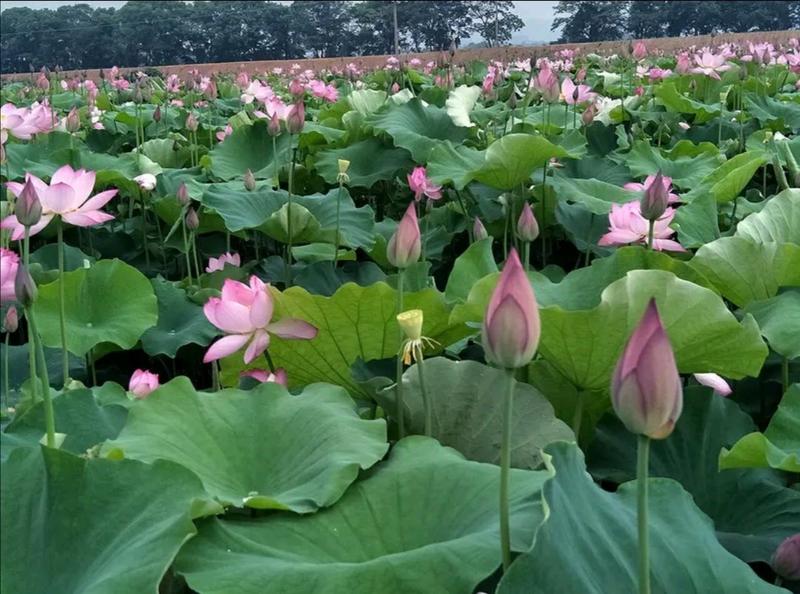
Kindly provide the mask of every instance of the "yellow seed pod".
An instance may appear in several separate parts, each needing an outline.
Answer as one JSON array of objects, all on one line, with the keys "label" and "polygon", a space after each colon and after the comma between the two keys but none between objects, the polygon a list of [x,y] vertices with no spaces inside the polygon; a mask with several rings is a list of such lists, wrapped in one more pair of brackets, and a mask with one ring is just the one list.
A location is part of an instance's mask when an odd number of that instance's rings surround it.
[{"label": "yellow seed pod", "polygon": [[348,169],[350,165],[350,160],[338,159],[338,166],[339,174],[346,174]]},{"label": "yellow seed pod", "polygon": [[422,337],[423,317],[423,311],[419,309],[413,309],[401,313],[397,315],[397,321],[407,338],[413,341],[418,340]]}]

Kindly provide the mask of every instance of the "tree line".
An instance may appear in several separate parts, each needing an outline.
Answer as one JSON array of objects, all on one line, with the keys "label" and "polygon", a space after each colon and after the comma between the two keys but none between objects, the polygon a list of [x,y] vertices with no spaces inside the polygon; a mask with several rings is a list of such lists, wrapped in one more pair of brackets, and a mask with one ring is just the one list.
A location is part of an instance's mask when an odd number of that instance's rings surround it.
[{"label": "tree line", "polygon": [[237,1],[153,2],[134,0],[119,8],[94,8],[84,3],[52,9],[11,8],[3,11],[0,21],[0,68],[4,72],[19,72],[58,65],[65,69],[105,68],[114,65],[129,67],[153,65],[390,54],[394,51],[394,20],[396,15],[400,51],[444,50],[474,35],[479,35],[488,46],[508,43],[513,32],[524,27],[509,1],[361,1],[307,1],[284,4],[267,1],[245,0]]},{"label": "tree line", "polygon": [[560,42],[587,42],[635,38],[677,37],[691,35],[703,35],[733,32],[763,31],[792,29],[800,26],[800,2],[771,0],[758,2],[744,1],[647,1],[640,0],[628,2],[608,1],[559,1],[555,8],[555,17],[551,30],[561,32]]}]

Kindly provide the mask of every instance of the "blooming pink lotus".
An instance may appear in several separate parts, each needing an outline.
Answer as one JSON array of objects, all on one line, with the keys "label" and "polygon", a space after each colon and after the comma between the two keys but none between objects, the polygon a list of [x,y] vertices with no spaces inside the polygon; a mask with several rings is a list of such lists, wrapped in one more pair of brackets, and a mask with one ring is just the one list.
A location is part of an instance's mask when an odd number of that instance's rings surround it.
[{"label": "blooming pink lotus", "polygon": [[515,249],[512,249],[488,305],[483,324],[482,342],[487,360],[507,369],[517,368],[528,364],[535,353],[539,343],[541,325],[538,306],[533,289],[523,268]]},{"label": "blooming pink lotus", "polygon": [[[655,175],[648,175],[643,183],[631,182],[624,184],[623,188],[634,191],[645,191],[651,187],[657,176]],[[681,202],[679,196],[673,192],[672,183],[672,178],[667,176],[662,176],[662,183],[665,189],[668,193],[668,203],[671,204]]]},{"label": "blooming pink lotus", "polygon": [[0,248],[0,304],[15,301],[15,280],[20,261],[18,254],[6,248]]},{"label": "blooming pink lotus", "polygon": [[256,100],[262,103],[265,103],[272,98],[276,96],[272,88],[258,80],[252,80],[249,84],[241,96],[240,99],[242,103],[247,104],[253,103]]},{"label": "blooming pink lotus", "polygon": [[539,70],[536,76],[531,79],[531,86],[541,93],[545,101],[549,103],[553,103],[557,101],[560,93],[558,76],[548,67]]},{"label": "blooming pink lotus", "polygon": [[568,77],[562,81],[561,88],[561,94],[568,105],[574,105],[594,101],[597,95],[589,86],[581,84],[577,85]]},{"label": "blooming pink lotus", "polygon": [[[639,201],[633,201],[622,204],[612,204],[611,212],[609,216],[610,230],[600,238],[598,245],[607,246],[624,245],[634,243],[647,244],[649,228],[649,221],[642,216]],[[675,241],[668,238],[675,232],[669,227],[676,211],[671,208],[667,208],[662,216],[654,223],[654,232],[653,249],[660,250],[686,252],[685,248]]]},{"label": "blooming pink lotus", "polygon": [[215,135],[218,141],[221,142],[225,140],[229,136],[233,133],[233,129],[231,125],[227,124],[225,128],[221,131],[217,131]]},{"label": "blooming pink lotus", "polygon": [[420,201],[424,195],[431,200],[438,200],[442,198],[441,186],[432,183],[427,176],[426,168],[422,166],[413,168],[413,172],[407,175],[407,180],[410,188],[414,194],[415,201]]},{"label": "blooming pink lotus", "polygon": [[132,393],[137,399],[144,399],[160,386],[159,375],[146,370],[136,369],[133,373],[129,381],[128,391]]},{"label": "blooming pink lotus", "polygon": [[617,415],[631,432],[645,435],[654,439],[663,439],[670,435],[682,411],[683,399],[682,386],[671,345],[658,313],[655,299],[651,299],[642,318],[630,338],[615,368],[611,384],[612,405]]},{"label": "blooming pink lotus", "polygon": [[633,49],[633,53],[632,51],[633,57],[637,60],[641,60],[645,58],[648,53],[647,48],[643,40],[639,40],[634,43]]},{"label": "blooming pink lotus", "polygon": [[36,134],[49,132],[52,128],[53,121],[52,112],[47,103],[34,102],[29,108],[19,108],[10,103],[4,104],[0,109],[0,144],[4,144],[9,135],[21,140],[29,140]]},{"label": "blooming pink lotus", "polygon": [[253,369],[245,371],[240,374],[240,377],[250,377],[262,383],[277,383],[285,387],[288,382],[287,372],[282,368],[277,368],[274,373],[267,370],[259,369]]},{"label": "blooming pink lotus", "polygon": [[308,82],[308,87],[313,96],[320,98],[332,103],[338,99],[338,91],[334,85],[326,85],[324,81],[315,79]]},{"label": "blooming pink lotus", "polygon": [[220,258],[215,258],[211,257],[205,270],[209,273],[216,271],[223,270],[226,264],[239,268],[241,265],[241,258],[239,254],[235,253],[224,253],[218,257]]},{"label": "blooming pink lotus", "polygon": [[[40,221],[30,228],[30,236],[34,235],[46,227],[55,216],[60,216],[62,220],[70,224],[81,227],[95,226],[113,220],[113,216],[100,210],[106,204],[118,193],[116,189],[107,190],[90,197],[96,178],[95,172],[81,169],[76,171],[69,165],[64,165],[53,174],[49,185],[30,173],[26,174],[26,180],[31,182],[38,195],[42,205],[42,215]],[[25,229],[19,222],[14,214],[3,219],[0,227],[12,230],[12,240],[23,238]],[[17,182],[8,182],[7,186],[14,196],[18,197],[24,188],[24,184]]]},{"label": "blooming pink lotus", "polygon": [[266,350],[270,341],[270,333],[285,339],[314,339],[318,333],[317,329],[306,321],[298,319],[287,319],[271,322],[274,306],[268,285],[255,276],[251,276],[249,286],[228,278],[223,285],[221,297],[211,297],[204,306],[204,314],[212,324],[228,335],[212,344],[202,360],[206,363],[231,355],[248,344],[244,356],[244,364],[249,364]]},{"label": "blooming pink lotus", "polygon": [[719,73],[729,70],[731,68],[730,64],[727,64],[724,55],[714,54],[708,51],[702,53],[694,56],[694,60],[697,66],[691,69],[691,73],[702,74],[720,81]]}]

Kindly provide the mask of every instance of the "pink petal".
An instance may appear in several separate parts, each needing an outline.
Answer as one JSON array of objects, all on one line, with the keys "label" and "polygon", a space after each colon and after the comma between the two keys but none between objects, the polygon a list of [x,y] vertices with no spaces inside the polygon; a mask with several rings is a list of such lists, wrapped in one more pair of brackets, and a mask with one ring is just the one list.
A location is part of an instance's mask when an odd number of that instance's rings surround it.
[{"label": "pink petal", "polygon": [[50,185],[61,183],[72,186],[74,180],[76,176],[76,173],[69,164],[65,164],[54,173],[51,178]]},{"label": "pink petal", "polygon": [[249,364],[264,352],[269,344],[269,335],[263,330],[256,331],[254,336],[247,348],[244,355],[244,360],[245,364]]},{"label": "pink petal", "polygon": [[88,227],[102,224],[114,219],[114,216],[99,210],[94,210],[83,212],[79,210],[61,215],[64,221],[78,227]]},{"label": "pink petal", "polygon": [[694,373],[694,378],[701,384],[705,386],[710,387],[716,392],[722,396],[727,396],[731,394],[732,390],[729,384],[719,375],[712,373]]},{"label": "pink petal", "polygon": [[254,294],[248,286],[240,282],[230,279],[226,279],[222,288],[222,300],[230,302],[235,302],[248,307],[251,305],[254,299]]},{"label": "pink petal", "polygon": [[98,210],[104,206],[117,194],[118,190],[116,189],[111,189],[99,193],[87,200],[80,208],[81,211],[88,210]]},{"label": "pink petal", "polygon": [[598,246],[604,246],[623,245],[640,241],[641,236],[635,232],[623,229],[611,231],[602,236],[598,242]]},{"label": "pink petal", "polygon": [[273,311],[273,304],[271,295],[265,288],[257,292],[251,305],[249,315],[250,322],[254,328],[262,328],[266,327],[272,317]]},{"label": "pink petal", "polygon": [[203,363],[208,363],[228,356],[234,353],[243,347],[250,338],[250,335],[229,335],[220,339],[210,346],[203,359]]},{"label": "pink petal", "polygon": [[[0,228],[12,230],[11,239],[16,241],[24,238],[25,227],[17,222],[16,215],[10,215],[4,219],[0,225]],[[31,227],[29,234],[30,236],[34,236],[46,227],[50,222],[54,215],[50,214],[43,214],[39,222]]]},{"label": "pink petal", "polygon": [[80,205],[82,201],[77,196],[71,185],[60,182],[51,185],[43,197],[42,202],[52,211],[59,214],[65,213],[76,210]]},{"label": "pink petal", "polygon": [[230,334],[251,334],[255,329],[250,322],[250,312],[248,307],[235,302],[217,298],[211,298],[204,306],[204,312],[208,320],[219,329]]},{"label": "pink petal", "polygon": [[270,332],[282,338],[289,339],[311,339],[315,338],[318,332],[317,328],[305,321],[298,319],[286,318],[269,324],[266,329]]},{"label": "pink petal", "polygon": [[653,244],[654,249],[661,251],[665,250],[667,251],[684,252],[688,252],[685,248],[676,241],[667,239],[654,239]]}]

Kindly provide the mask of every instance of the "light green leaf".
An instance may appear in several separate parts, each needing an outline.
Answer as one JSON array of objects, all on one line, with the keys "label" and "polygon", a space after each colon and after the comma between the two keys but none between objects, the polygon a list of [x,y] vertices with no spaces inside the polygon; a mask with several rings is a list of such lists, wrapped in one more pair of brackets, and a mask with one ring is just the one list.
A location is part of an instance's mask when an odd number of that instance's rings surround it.
[{"label": "light green leaf", "polygon": [[683,196],[684,201],[690,202],[696,198],[707,193],[711,194],[718,203],[728,202],[737,198],[759,168],[768,161],[764,153],[755,151],[748,151],[738,154],[718,167],[706,177],[688,193]]},{"label": "light green leaf", "polygon": [[427,165],[427,172],[434,183],[445,184],[451,183],[457,190],[461,190],[473,180],[474,172],[480,168],[485,158],[485,151],[481,151],[462,145],[455,145],[446,141],[432,149]]},{"label": "light green leaf", "polygon": [[[308,516],[278,514],[256,519],[210,519],[201,523],[200,534],[183,548],[175,566],[191,588],[206,594],[262,594],[267,591],[285,594],[407,594],[413,592],[460,594],[471,591],[500,564],[497,512],[498,467],[469,461],[431,439],[413,435],[396,444],[388,460],[374,468],[365,479],[351,486],[337,505]],[[512,469],[510,503],[513,549],[527,549],[543,514],[537,494],[546,473]]]},{"label": "light green leaf", "polygon": [[780,355],[789,359],[800,357],[800,290],[792,289],[781,293],[774,297],[763,300],[750,302],[743,311],[753,316],[759,325],[762,336],[767,340],[771,348]]},{"label": "light green leaf", "polygon": [[493,239],[489,237],[475,242],[456,259],[446,285],[445,296],[448,302],[465,302],[470,291],[475,283],[485,276],[498,271],[492,249]]},{"label": "light green leaf", "polygon": [[[648,175],[654,175],[660,171],[665,176],[672,178],[672,182],[677,188],[690,189],[697,185],[721,163],[722,159],[718,151],[701,151],[694,154],[687,154],[684,148],[677,145],[670,151],[653,147],[646,141],[637,141],[625,160],[633,175],[637,177],[644,177]],[[680,142],[693,146],[688,140]]]},{"label": "light green leaf", "polygon": [[463,127],[472,127],[476,125],[470,119],[469,115],[476,103],[481,93],[480,87],[476,86],[472,86],[460,85],[451,91],[446,101],[446,111],[456,126]]},{"label": "light green leaf", "polygon": [[592,213],[602,215],[610,212],[613,203],[620,204],[640,200],[643,193],[630,190],[594,179],[576,179],[559,176],[548,179],[548,185],[552,186],[556,193],[557,198],[561,201],[577,202],[586,206]]},{"label": "light green leaf", "polygon": [[[64,278],[66,330],[68,351],[82,357],[93,347],[103,342],[110,342],[124,349],[131,349],[147,329],[156,324],[158,317],[157,301],[150,283],[146,277],[137,270],[119,260],[101,260],[88,269],[82,268],[66,273]],[[46,346],[61,347],[61,337],[59,317],[59,280],[39,287],[39,296],[34,305],[39,331]]]},{"label": "light green leaf", "polygon": [[333,504],[356,478],[360,469],[368,468],[382,458],[388,448],[384,420],[360,420],[349,395],[339,387],[321,384],[310,386],[296,397],[277,383],[264,383],[250,391],[228,390],[216,393],[197,392],[187,378],[177,378],[157,390],[131,408],[127,424],[118,438],[106,444],[102,452],[112,458],[127,457],[150,463],[156,460],[171,460],[191,470],[201,479],[208,494],[224,505],[265,509],[283,509],[305,514]]},{"label": "light green leaf", "polygon": [[392,180],[401,171],[410,170],[414,165],[407,150],[400,148],[393,148],[375,138],[369,138],[340,149],[330,149],[322,151],[316,156],[315,167],[324,180],[330,184],[335,184],[339,172],[338,165],[338,160],[342,159],[350,161],[350,166],[348,170],[349,185],[370,188],[377,182],[383,180]]},{"label": "light green leaf", "polygon": [[352,91],[348,96],[348,102],[353,109],[362,115],[367,115],[374,112],[386,102],[387,95],[385,91],[366,89]]},{"label": "light green leaf", "polygon": [[788,242],[800,245],[800,189],[788,189],[774,196],[766,202],[764,207],[760,212],[751,214],[738,224],[735,235],[741,237],[747,238],[760,243],[775,242]]},{"label": "light green leaf", "polygon": [[490,145],[485,154],[485,160],[483,164],[474,174],[474,179],[491,187],[503,190],[515,189],[521,184],[530,184],[530,175],[536,169],[542,167],[552,158],[565,158],[570,156],[567,150],[552,143],[542,136],[536,136],[525,134],[507,134]]},{"label": "light green leaf", "polygon": [[288,162],[290,158],[289,149],[290,135],[282,134],[276,137],[277,154],[273,154],[273,137],[267,134],[265,121],[260,120],[249,126],[244,126],[235,130],[225,141],[214,146],[208,154],[211,160],[211,173],[215,176],[224,180],[228,180],[242,176],[249,169],[257,179],[272,179],[274,175],[276,158],[279,166]]}]

